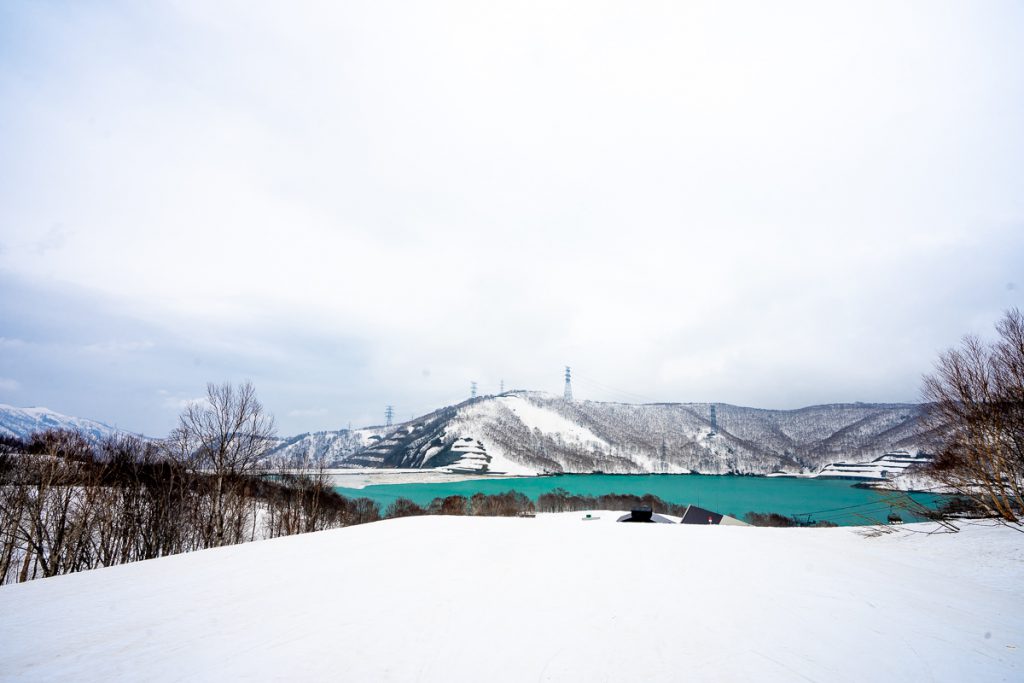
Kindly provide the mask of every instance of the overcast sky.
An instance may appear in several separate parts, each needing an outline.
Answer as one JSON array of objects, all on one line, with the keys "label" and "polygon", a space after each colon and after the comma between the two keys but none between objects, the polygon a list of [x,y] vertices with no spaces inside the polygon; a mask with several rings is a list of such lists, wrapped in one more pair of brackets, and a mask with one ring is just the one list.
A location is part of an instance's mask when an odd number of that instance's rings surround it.
[{"label": "overcast sky", "polygon": [[577,398],[636,401],[712,401],[781,408],[840,401],[914,401],[936,354],[968,332],[988,333],[1003,310],[1024,300],[1024,3],[1016,2],[536,2],[7,2],[0,4],[0,403],[38,405],[160,436],[171,427],[183,401],[202,394],[206,381],[251,379],[284,434],[381,422],[386,403],[402,418],[468,397],[471,380],[486,394],[504,386],[561,392],[563,365],[573,366]]}]

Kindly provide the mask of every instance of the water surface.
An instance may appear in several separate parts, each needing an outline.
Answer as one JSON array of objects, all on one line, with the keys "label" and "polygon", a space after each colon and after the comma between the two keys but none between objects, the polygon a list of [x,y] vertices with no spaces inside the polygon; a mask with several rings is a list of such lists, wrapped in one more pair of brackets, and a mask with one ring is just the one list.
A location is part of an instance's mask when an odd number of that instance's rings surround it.
[{"label": "water surface", "polygon": [[652,494],[668,502],[684,505],[692,504],[742,519],[747,512],[773,512],[785,515],[808,515],[814,520],[826,520],[842,525],[857,525],[884,522],[892,508],[906,521],[920,521],[919,516],[894,508],[909,498],[930,508],[936,508],[945,497],[926,493],[902,494],[854,487],[851,480],[777,478],[709,475],[625,475],[585,474],[564,476],[486,479],[439,483],[371,485],[361,489],[337,488],[338,493],[350,497],[368,497],[379,503],[383,509],[400,496],[424,506],[435,498],[453,495],[471,496],[476,493],[495,494],[512,490],[523,494],[535,501],[540,494],[561,488],[573,494],[596,496],[607,494]]}]

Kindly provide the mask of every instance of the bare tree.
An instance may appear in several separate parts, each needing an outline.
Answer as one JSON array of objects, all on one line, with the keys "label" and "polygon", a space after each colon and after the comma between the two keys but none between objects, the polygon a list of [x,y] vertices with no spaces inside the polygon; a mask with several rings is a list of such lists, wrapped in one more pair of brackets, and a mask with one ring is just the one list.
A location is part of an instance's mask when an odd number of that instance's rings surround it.
[{"label": "bare tree", "polygon": [[23,482],[25,445],[19,441],[0,437],[0,585],[9,581],[8,576],[11,571],[16,568],[22,548],[22,540],[19,533],[25,506],[25,489]]},{"label": "bare tree", "polygon": [[273,445],[273,423],[256,400],[250,384],[210,386],[206,402],[187,408],[171,440],[158,444],[129,435],[114,436],[95,443],[73,429],[39,432],[26,441],[0,438],[0,584],[86,570],[215,546],[380,520],[380,505],[366,498],[349,499],[336,493],[332,485],[326,454],[309,454],[301,460],[282,461],[273,471],[264,453]]},{"label": "bare tree", "polygon": [[207,544],[217,546],[244,540],[244,530],[248,521],[241,489],[247,475],[251,475],[273,444],[276,432],[272,416],[265,412],[252,384],[248,381],[236,386],[229,383],[207,385],[207,395],[204,401],[189,404],[180,416],[178,427],[171,433],[168,443],[175,458],[210,476],[213,489],[210,493],[209,509],[203,527]]},{"label": "bare tree", "polygon": [[984,510],[1008,523],[1021,523],[1024,519],[1024,315],[1014,307],[997,324],[998,339],[990,343],[973,336],[965,336],[959,348],[948,350],[941,355],[932,374],[925,376],[923,395],[929,404],[928,419],[942,439],[943,446],[931,471],[939,480],[980,505]]},{"label": "bare tree", "polygon": [[411,500],[403,497],[399,497],[388,505],[384,513],[384,518],[396,518],[412,516],[417,516],[425,514],[423,508]]},{"label": "bare tree", "polygon": [[84,486],[76,486],[94,458],[91,445],[79,433],[55,430],[34,435],[29,447],[33,456],[22,476],[24,482],[19,533],[25,549],[18,581],[24,581],[37,576],[47,577],[74,571],[89,562],[80,555],[88,541],[89,511],[82,504]]}]

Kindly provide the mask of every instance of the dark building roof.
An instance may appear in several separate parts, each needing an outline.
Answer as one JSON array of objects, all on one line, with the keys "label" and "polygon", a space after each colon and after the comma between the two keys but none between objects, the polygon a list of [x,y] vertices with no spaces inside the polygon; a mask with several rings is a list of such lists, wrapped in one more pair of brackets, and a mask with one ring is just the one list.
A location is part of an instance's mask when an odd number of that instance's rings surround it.
[{"label": "dark building roof", "polygon": [[680,523],[685,524],[719,524],[723,517],[723,515],[695,506],[689,505],[683,515]]},{"label": "dark building roof", "polygon": [[642,506],[632,510],[630,514],[621,516],[617,520],[618,522],[651,523],[674,523],[662,515],[654,513],[650,507],[646,506]]},{"label": "dark building roof", "polygon": [[653,513],[651,508],[647,506],[643,506],[631,510],[630,516],[627,518],[620,518],[619,521],[628,522],[651,523]]}]

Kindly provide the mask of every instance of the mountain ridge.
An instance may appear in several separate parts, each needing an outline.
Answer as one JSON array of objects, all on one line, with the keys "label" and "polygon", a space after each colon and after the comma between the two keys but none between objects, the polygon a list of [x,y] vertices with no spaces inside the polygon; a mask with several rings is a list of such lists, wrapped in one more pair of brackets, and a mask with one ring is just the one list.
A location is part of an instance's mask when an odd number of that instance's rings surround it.
[{"label": "mountain ridge", "polygon": [[0,435],[21,439],[26,439],[34,433],[51,429],[72,429],[82,433],[91,440],[96,441],[125,432],[100,421],[66,415],[44,407],[34,407],[22,408],[0,403]]},{"label": "mountain ridge", "polygon": [[[935,442],[923,420],[924,405],[907,403],[850,403],[822,404],[788,410],[743,407],[725,403],[630,403],[581,400],[572,402],[544,392],[512,391],[503,394],[475,397],[396,425],[310,432],[281,438],[267,456],[278,462],[322,461],[335,468],[443,468],[453,472],[522,474],[607,472],[612,473],[661,473],[752,474],[816,472],[830,463],[870,460],[891,451],[930,452]],[[98,421],[64,415],[45,408],[19,408],[0,404],[0,434],[23,438],[38,430],[61,428],[77,429],[96,441],[120,431]]]},{"label": "mountain ridge", "polygon": [[[444,467],[453,471],[522,474],[601,471],[611,473],[694,472],[713,474],[815,471],[834,461],[874,458],[897,448],[924,452],[933,446],[928,429],[922,422],[923,405],[906,403],[856,403],[822,404],[789,410],[750,408],[722,403],[630,403],[591,401],[568,401],[542,392],[519,391],[474,398],[397,425],[364,429],[357,438],[343,436],[347,430],[317,433],[320,440],[345,445],[325,451],[310,438],[296,437],[274,450],[277,456],[326,457],[334,467]],[[712,424],[711,406],[715,406],[717,426]]]}]

